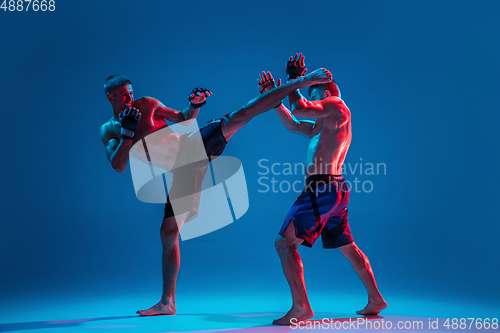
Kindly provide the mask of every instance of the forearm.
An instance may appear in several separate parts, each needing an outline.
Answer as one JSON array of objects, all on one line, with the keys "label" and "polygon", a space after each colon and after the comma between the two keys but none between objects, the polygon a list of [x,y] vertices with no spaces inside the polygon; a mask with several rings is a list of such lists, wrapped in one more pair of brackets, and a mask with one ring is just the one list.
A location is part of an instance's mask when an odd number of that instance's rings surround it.
[{"label": "forearm", "polygon": [[166,106],[162,103],[158,101],[157,105],[153,106],[155,107],[154,112],[155,116],[159,116],[164,118],[169,121],[170,121],[184,125],[189,125],[194,121],[192,120],[198,116],[199,109],[194,108],[190,105],[182,111],[177,110]]},{"label": "forearm", "polygon": [[129,154],[132,144],[132,140],[128,140],[120,139],[120,142],[117,148],[110,157],[111,166],[118,172],[124,172],[125,169],[129,159]]},{"label": "forearm", "polygon": [[302,94],[301,94],[299,90],[295,90],[289,95],[288,95],[290,107],[290,110],[293,112],[297,106],[300,99],[304,98]]},{"label": "forearm", "polygon": [[194,121],[194,120],[197,116],[199,112],[200,108],[193,108],[191,105],[185,109],[181,112],[179,116],[180,116],[181,122],[185,122],[186,125],[191,125]]},{"label": "forearm", "polygon": [[297,128],[297,127],[300,123],[287,108],[282,104],[279,104],[281,105],[273,109],[276,113],[279,119],[283,124],[289,131],[294,132]]}]

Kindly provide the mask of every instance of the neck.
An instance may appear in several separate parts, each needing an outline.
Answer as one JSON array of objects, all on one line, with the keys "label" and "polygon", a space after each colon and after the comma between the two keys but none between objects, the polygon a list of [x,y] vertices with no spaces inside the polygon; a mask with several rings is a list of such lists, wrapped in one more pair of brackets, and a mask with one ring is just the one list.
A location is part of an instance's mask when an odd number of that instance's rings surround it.
[{"label": "neck", "polygon": [[119,118],[119,114],[123,111],[122,109],[114,108],[113,109],[113,113],[114,117],[118,119]]}]

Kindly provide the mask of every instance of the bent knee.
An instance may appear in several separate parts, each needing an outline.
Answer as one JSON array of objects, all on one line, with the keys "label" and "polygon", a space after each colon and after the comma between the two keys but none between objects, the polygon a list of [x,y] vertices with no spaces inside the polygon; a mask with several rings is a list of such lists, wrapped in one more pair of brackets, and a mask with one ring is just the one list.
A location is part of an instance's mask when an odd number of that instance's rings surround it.
[{"label": "bent knee", "polygon": [[295,238],[293,239],[289,239],[279,234],[275,241],[275,247],[278,253],[284,252],[284,251],[292,249],[296,249],[302,242],[304,240]]},{"label": "bent knee", "polygon": [[275,240],[275,247],[278,252],[286,245],[286,240],[282,235],[278,235],[276,239]]},{"label": "bent knee", "polygon": [[175,221],[175,218],[169,218],[165,219],[161,226],[160,231],[160,235],[162,239],[171,238],[178,238],[179,233],[179,229]]},{"label": "bent knee", "polygon": [[161,239],[163,242],[166,241],[171,242],[177,240],[179,237],[179,231],[178,231],[171,229],[166,230],[162,228],[161,230],[160,228],[160,235]]},{"label": "bent knee", "polygon": [[349,259],[364,259],[364,255],[354,242],[351,243],[340,247],[339,248],[343,255]]},{"label": "bent knee", "polygon": [[356,252],[356,248],[357,248],[356,244],[353,241],[352,243],[345,245],[339,247],[339,249],[343,254],[347,254]]}]

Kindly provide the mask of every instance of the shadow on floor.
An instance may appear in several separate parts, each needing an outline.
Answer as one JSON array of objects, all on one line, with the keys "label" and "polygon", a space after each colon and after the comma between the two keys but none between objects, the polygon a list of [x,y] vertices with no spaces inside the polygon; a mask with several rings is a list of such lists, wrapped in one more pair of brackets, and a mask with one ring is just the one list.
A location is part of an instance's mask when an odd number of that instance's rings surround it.
[{"label": "shadow on floor", "polygon": [[85,322],[99,321],[108,320],[117,320],[124,319],[137,318],[137,314],[133,316],[126,316],[104,317],[96,318],[78,319],[72,320],[50,321],[27,322],[21,323],[16,323],[0,324],[0,332],[15,331],[29,330],[36,329],[51,328],[53,329],[58,328],[62,328],[75,327],[80,325]]},{"label": "shadow on floor", "polygon": [[[278,314],[274,313],[229,314],[211,314],[207,313],[199,314],[178,314],[174,317],[202,317],[198,319],[206,322],[229,323],[242,323],[249,324],[250,327],[229,330],[225,328],[224,333],[238,332],[245,333],[270,331],[277,332],[286,332],[292,328],[289,326],[279,326],[271,324],[273,319],[279,318]],[[141,316],[133,315],[127,316],[118,316],[80,319],[53,321],[44,321],[17,323],[0,324],[0,332],[18,331],[49,328],[52,329],[78,327],[83,323],[92,322],[141,318]],[[346,318],[332,313],[324,314],[318,314],[314,317],[333,318],[332,321],[339,322],[355,320],[360,317]],[[310,322],[319,326],[321,323],[321,319],[312,319]],[[383,317],[377,316],[365,318],[366,319],[378,319]],[[186,318],[186,322],[191,322],[193,318]]]}]

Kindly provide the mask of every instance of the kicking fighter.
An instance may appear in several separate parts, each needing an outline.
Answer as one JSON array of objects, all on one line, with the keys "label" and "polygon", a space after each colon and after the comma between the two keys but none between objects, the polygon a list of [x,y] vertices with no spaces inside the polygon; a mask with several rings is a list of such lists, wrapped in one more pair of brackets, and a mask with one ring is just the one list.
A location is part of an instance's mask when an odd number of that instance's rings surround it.
[{"label": "kicking fighter", "polygon": [[[101,126],[101,137],[106,149],[106,155],[114,170],[123,173],[128,162],[130,153],[134,153],[135,147],[142,147],[141,139],[157,131],[168,127],[166,120],[178,123],[188,121],[196,117],[200,107],[206,103],[206,98],[212,93],[207,90],[199,88],[194,90],[189,96],[190,106],[181,112],[168,107],[155,98],[145,97],[134,101],[132,82],[123,75],[112,75],[104,82],[104,91],[112,107],[113,117]],[[331,74],[325,69],[318,70],[258,96],[241,107],[212,122],[200,129],[198,135],[181,135],[172,131],[162,141],[165,144],[149,147],[149,154],[162,155],[162,167],[167,170],[185,170],[184,166],[178,169],[178,156],[180,144],[201,137],[208,157],[217,156],[222,153],[228,140],[255,116],[271,109],[293,91],[307,86],[331,81]],[[185,207],[174,214],[170,200],[167,200],[163,222],[160,229],[162,251],[163,290],[160,301],[149,309],[137,311],[142,316],[159,315],[170,315],[176,313],[175,288],[180,263],[179,244],[179,226],[196,216],[199,202],[193,201],[190,207]],[[176,189],[182,192],[187,190],[193,193],[201,187],[201,182],[206,171],[206,166],[179,174],[173,171],[173,182],[169,192],[169,197]],[[190,143],[199,146],[199,142]]]},{"label": "kicking fighter", "polygon": [[[310,248],[321,234],[324,248],[339,248],[343,255],[347,258],[362,281],[368,293],[368,304],[361,310],[356,312],[361,315],[376,315],[387,306],[377,287],[372,269],[368,259],[353,241],[348,222],[348,214],[349,190],[342,175],[342,167],[351,142],[351,112],[340,97],[340,90],[334,81],[309,86],[309,95],[312,101],[307,101],[298,90],[288,95],[292,113],[281,103],[274,108],[280,120],[289,131],[311,138],[307,154],[305,189],[292,206],[276,239],[275,244],[285,276],[290,287],[293,301],[292,307],[284,317],[273,321],[277,325],[290,325],[292,319],[298,321],[305,320],[313,317],[314,313],[310,305],[305,287],[303,267],[297,248],[301,244]],[[286,72],[289,80],[298,80],[305,74],[304,55],[296,55],[287,62]],[[260,92],[272,91],[275,86],[272,74],[263,72],[259,81]],[[296,116],[317,120],[298,120]]]}]

